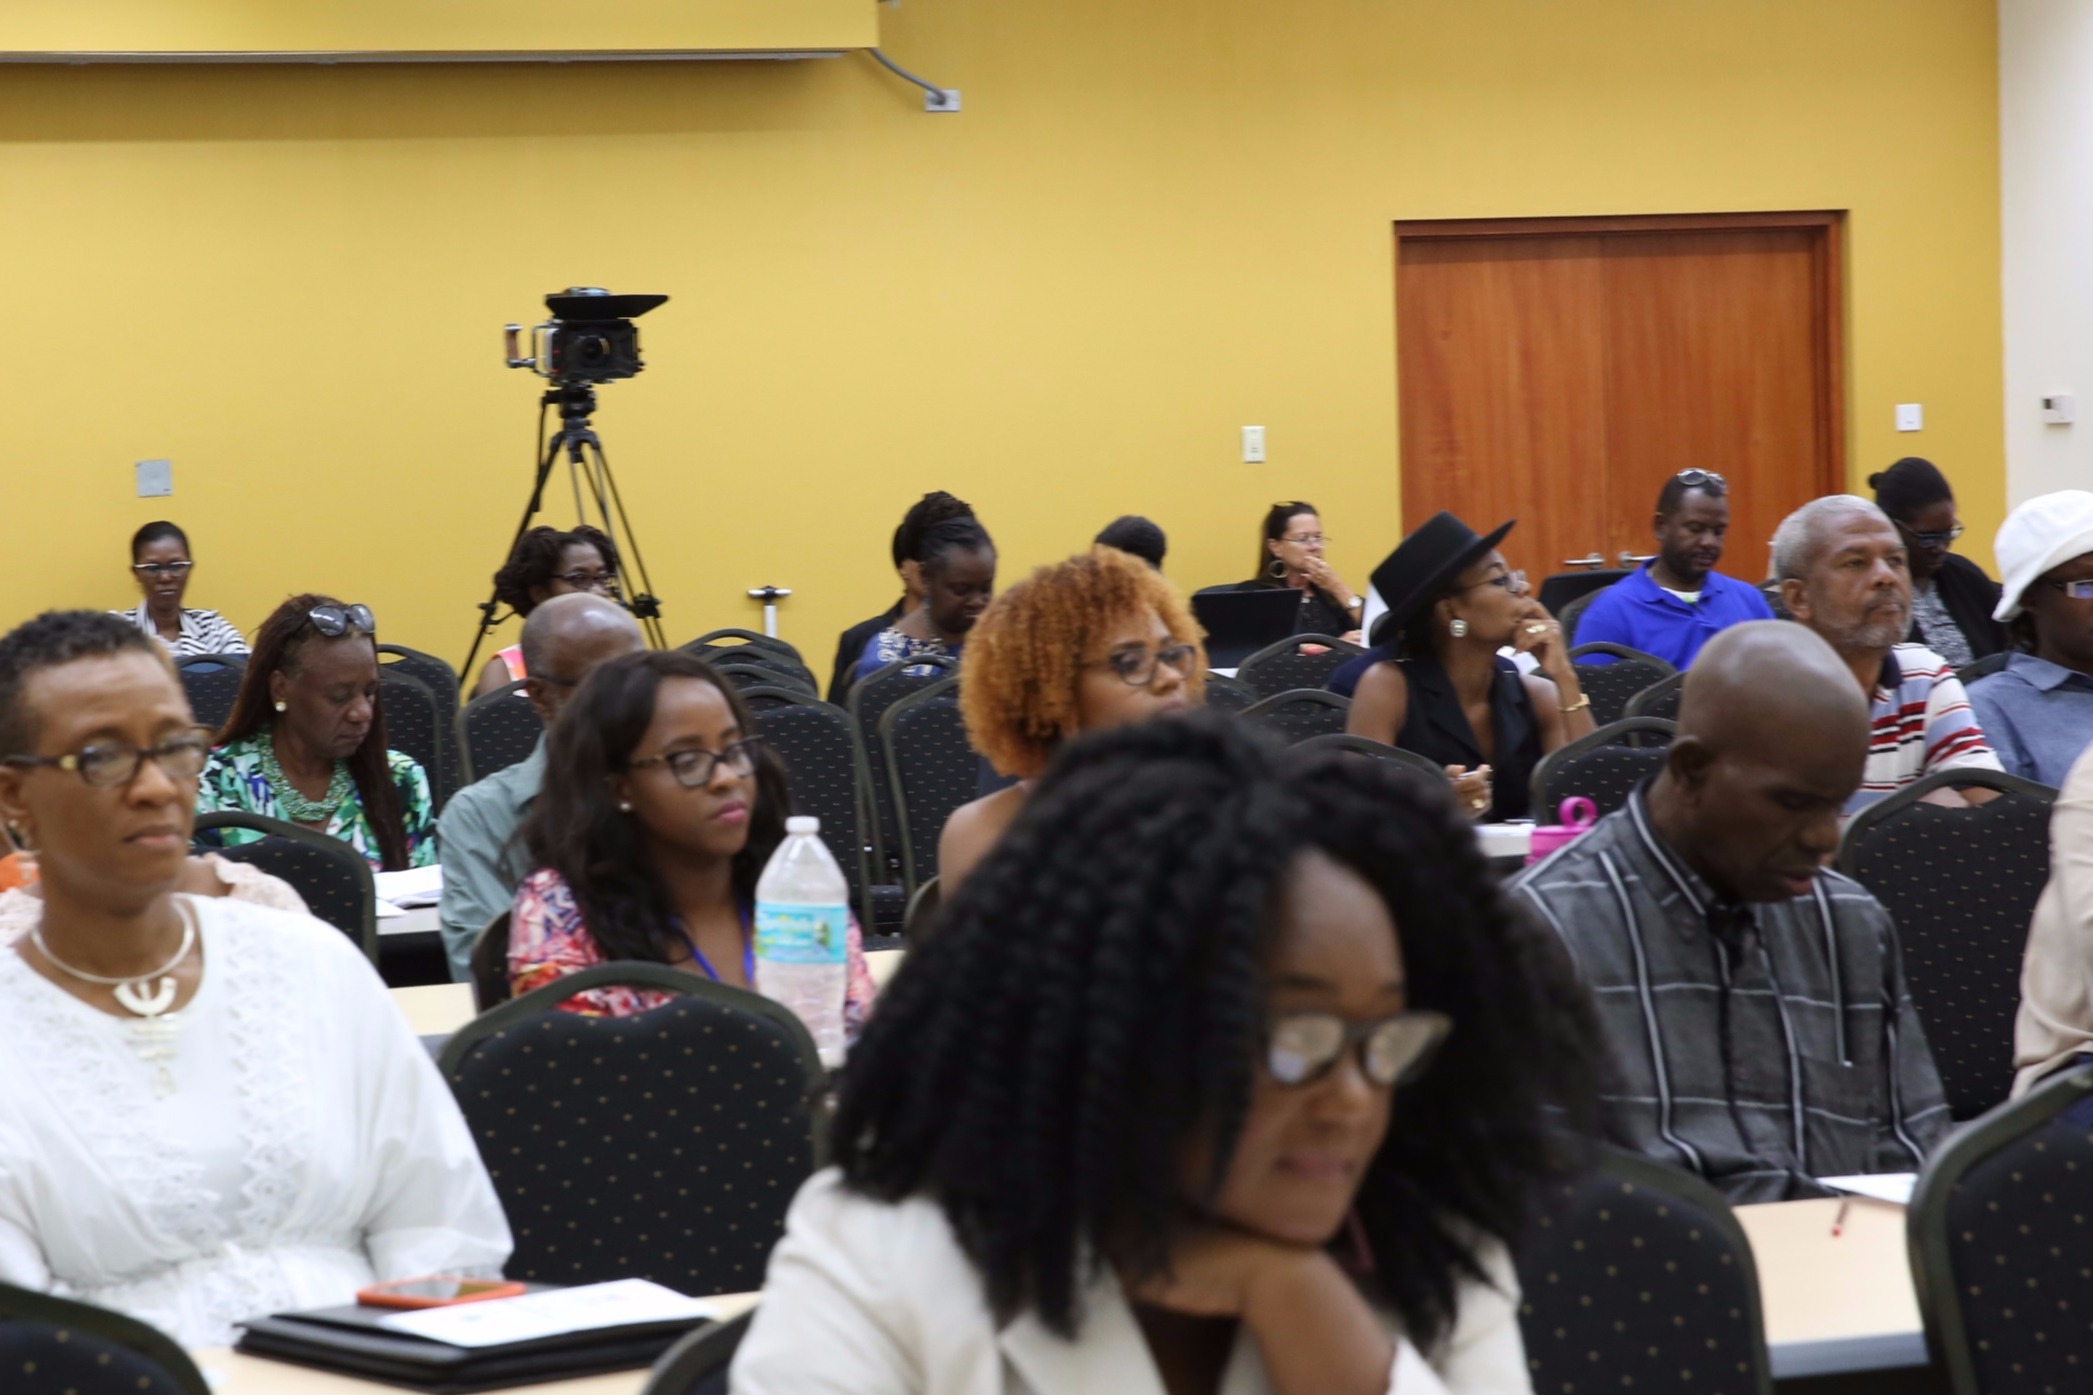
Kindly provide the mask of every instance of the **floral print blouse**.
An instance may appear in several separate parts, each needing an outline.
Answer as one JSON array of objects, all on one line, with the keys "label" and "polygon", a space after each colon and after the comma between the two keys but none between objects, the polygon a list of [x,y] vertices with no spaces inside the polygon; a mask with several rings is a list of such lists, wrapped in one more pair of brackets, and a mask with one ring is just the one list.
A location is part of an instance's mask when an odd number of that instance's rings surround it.
[{"label": "floral print blouse", "polygon": [[[251,736],[214,749],[199,779],[197,813],[237,810],[279,819],[286,818],[262,769],[264,748],[273,738],[266,727]],[[434,806],[426,773],[414,759],[398,751],[387,751],[389,769],[400,804],[411,867],[433,866],[438,860]],[[354,786],[334,810],[322,832],[352,845],[376,871],[383,868],[383,856]],[[224,847],[260,840],[262,835],[249,829],[216,830]]]},{"label": "floral print blouse", "polygon": [[[508,965],[513,994],[519,996],[565,976],[608,961],[585,924],[575,894],[558,872],[548,868],[536,871],[521,884],[512,908]],[[877,990],[864,955],[859,927],[853,916],[848,930],[844,1018],[846,1040],[854,1044],[868,1016]],[[584,992],[559,1005],[560,1010],[590,1015],[629,1016],[670,1002],[674,994],[616,986]]]}]

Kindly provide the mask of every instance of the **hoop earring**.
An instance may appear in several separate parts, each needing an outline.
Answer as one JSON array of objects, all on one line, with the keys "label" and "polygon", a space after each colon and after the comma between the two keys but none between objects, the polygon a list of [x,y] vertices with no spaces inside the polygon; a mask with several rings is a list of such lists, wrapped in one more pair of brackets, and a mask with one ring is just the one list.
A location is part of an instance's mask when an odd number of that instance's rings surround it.
[{"label": "hoop earring", "polygon": [[1285,563],[1281,560],[1275,557],[1267,568],[1268,574],[1274,579],[1283,579],[1287,571]]},{"label": "hoop earring", "polygon": [[1466,637],[1469,632],[1469,625],[1464,619],[1456,618],[1450,622],[1449,629],[1452,636],[1457,639]]}]

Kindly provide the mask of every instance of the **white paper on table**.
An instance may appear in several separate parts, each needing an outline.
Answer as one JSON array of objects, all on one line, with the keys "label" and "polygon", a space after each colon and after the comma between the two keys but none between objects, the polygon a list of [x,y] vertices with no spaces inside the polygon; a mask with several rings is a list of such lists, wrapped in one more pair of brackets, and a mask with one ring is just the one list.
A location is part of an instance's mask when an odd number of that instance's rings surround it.
[{"label": "white paper on table", "polygon": [[1817,1179],[1820,1183],[1836,1190],[1883,1201],[1902,1206],[1908,1206],[1915,1186],[1917,1173],[1890,1173],[1885,1174],[1824,1177]]},{"label": "white paper on table", "polygon": [[376,902],[375,913],[377,919],[396,918],[403,918],[409,915],[407,911],[388,901],[381,899]]},{"label": "white paper on table", "polygon": [[1475,836],[1486,857],[1526,857],[1531,850],[1533,827],[1531,821],[1522,823],[1480,824],[1475,826]]},{"label": "white paper on table", "polygon": [[381,871],[372,874],[379,900],[404,908],[435,905],[439,903],[443,884],[441,864],[396,871]]},{"label": "white paper on table", "polygon": [[594,1330],[673,1320],[716,1318],[718,1310],[711,1302],[690,1298],[647,1280],[629,1279],[399,1313],[380,1319],[382,1325],[411,1335],[460,1347],[475,1348]]}]

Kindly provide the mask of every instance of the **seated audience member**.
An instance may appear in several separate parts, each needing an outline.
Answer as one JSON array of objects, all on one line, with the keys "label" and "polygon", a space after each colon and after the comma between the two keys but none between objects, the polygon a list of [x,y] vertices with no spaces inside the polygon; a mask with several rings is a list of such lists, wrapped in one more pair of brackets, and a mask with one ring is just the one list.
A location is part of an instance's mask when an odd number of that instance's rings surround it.
[{"label": "seated audience member", "polygon": [[1234,589],[1259,590],[1287,587],[1299,591],[1301,602],[1293,633],[1325,634],[1358,642],[1364,602],[1327,563],[1324,556],[1327,543],[1316,507],[1304,501],[1288,501],[1273,505],[1262,523],[1257,575]]},{"label": "seated audience member", "polygon": [[1774,618],[1760,588],[1722,575],[1713,570],[1722,557],[1730,515],[1726,483],[1721,475],[1693,468],[1673,475],[1660,490],[1653,528],[1659,555],[1634,573],[1602,591],[1586,607],[1576,627],[1576,643],[1610,642],[1649,653],[1684,671],[1710,637],[1734,623]]},{"label": "seated audience member", "polygon": [[989,535],[973,517],[965,517],[934,524],[925,531],[919,559],[924,588],[923,603],[868,640],[856,666],[858,681],[892,664],[926,654],[959,657],[967,635],[994,595],[997,554]]},{"label": "seated audience member", "polygon": [[43,614],[0,640],[0,814],[33,842],[41,875],[37,918],[0,956],[0,1281],[109,1306],[153,1325],[188,1347],[226,1345],[240,1320],[285,1310],[346,1304],[372,1282],[436,1274],[497,1275],[510,1251],[510,1230],[456,1103],[367,961],[340,932],[313,919],[228,898],[181,894],[197,779],[210,749],[159,646],[121,619],[97,612]]},{"label": "seated audience member", "polygon": [[1588,833],[1521,876],[1514,886],[1562,936],[1592,991],[1612,1046],[1617,1074],[1617,1128],[1653,1159],[1699,1172],[1738,1204],[1826,1194],[1815,1177],[1917,1170],[1950,1123],[1940,1082],[1903,978],[1895,929],[1886,910],[1862,887],[1826,869],[1839,841],[1841,812],[1868,759],[1869,715],[1837,653],[1807,630],[1779,622],[1753,622],[1727,630],[1705,647],[1685,683],[1678,732],[1661,773]]},{"label": "seated audience member", "polygon": [[1911,628],[1905,639],[1940,654],[1954,670],[2009,647],[2006,634],[1994,617],[2001,589],[1976,563],[1949,551],[1963,531],[1949,483],[1931,461],[1908,456],[1868,478],[1877,504],[1893,523],[1907,545],[1912,599]]},{"label": "seated audience member", "polygon": [[[1582,694],[1557,623],[1526,592],[1524,574],[1510,571],[1496,547],[1514,526],[1509,522],[1481,538],[1451,513],[1440,512],[1405,539],[1375,571],[1371,581],[1389,608],[1375,623],[1377,646],[1336,670],[1329,687],[1353,699],[1347,731],[1416,752],[1447,768],[1463,808],[1476,819],[1495,822],[1528,816],[1530,774],[1543,755],[1592,730],[1589,698]],[[1537,673],[1526,675],[1497,651],[1508,646],[1539,661]]]},{"label": "seated audience member", "polygon": [[2093,493],[2070,489],[2030,499],[2014,510],[1999,530],[1994,548],[2006,580],[1997,613],[2008,625],[2014,648],[2002,670],[1971,683],[1968,694],[1976,719],[2007,772],[2057,788],[2093,739]]},{"label": "seated audience member", "polygon": [[[613,541],[600,529],[584,524],[566,532],[545,525],[529,529],[518,538],[506,563],[494,575],[495,598],[525,620],[543,602],[560,594],[591,593],[616,601],[619,595],[620,556]],[[498,651],[484,666],[472,696],[481,696],[527,677],[527,658],[520,643]]]},{"label": "seated audience member", "polygon": [[1404,1395],[1493,1395],[1530,1388],[1507,1246],[1557,1157],[1555,1124],[1588,1122],[1597,1042],[1589,1008],[1548,932],[1509,908],[1442,788],[1378,762],[1289,752],[1239,723],[1200,715],[1087,736],[1064,751],[1006,837],[947,907],[939,935],[908,965],[844,1071],[832,1134],[835,1168],[811,1178],[796,1198],[730,1379],[735,1395],[858,1392],[1383,1391]]},{"label": "seated audience member", "polygon": [[[376,869],[393,871],[437,862],[431,795],[426,774],[412,757],[386,748],[372,615],[367,607],[307,593],[287,599],[262,625],[236,702],[202,775],[197,812],[239,810],[296,823],[349,843]],[[216,834],[229,847],[261,837],[250,830],[226,829]]]},{"label": "seated audience member", "polygon": [[[756,883],[783,836],[790,799],[783,765],[761,743],[754,718],[736,690],[698,657],[679,651],[643,651],[602,662],[585,679],[547,738],[544,786],[525,823],[524,836],[536,871],[523,881],[513,904],[509,958],[511,985],[517,996],[600,962],[636,960],[675,965],[738,988],[754,989],[752,924]],[[561,1005],[567,1011],[626,1016],[664,1003],[671,994],[616,988],[586,992]],[[847,1032],[855,1038],[875,992],[854,921],[848,935]]]},{"label": "seated audience member", "polygon": [[1104,546],[1037,571],[997,597],[974,629],[963,665],[960,699],[970,743],[1002,775],[1020,782],[956,809],[946,823],[937,849],[941,894],[947,897],[1009,827],[1060,743],[1077,734],[1183,712],[1201,700],[1205,674],[1199,627],[1175,591],[1156,571],[1123,552]]},{"label": "seated audience member", "polygon": [[132,572],[144,598],[135,609],[118,613],[145,632],[154,636],[177,658],[215,654],[247,654],[250,648],[240,631],[213,610],[184,607],[183,602],[194,566],[185,532],[170,521],[154,521],[143,526],[132,536]]},{"label": "seated audience member", "polygon": [[[1911,594],[1904,539],[1878,507],[1854,495],[1819,498],[1792,513],[1776,530],[1772,559],[1787,612],[1830,643],[1871,705],[1872,738],[1863,780],[1850,796],[1844,813],[1850,815],[1926,775],[1955,768],[2001,769],[1950,665],[1938,654],[1918,644],[1899,642],[1910,626]],[[1990,792],[1937,791],[1931,801],[1946,804],[1987,801]]]},{"label": "seated audience member", "polygon": [[892,560],[903,589],[902,598],[882,614],[853,625],[840,637],[826,700],[843,706],[856,676],[858,662],[872,638],[921,605],[924,597],[920,557],[925,534],[931,526],[948,520],[973,517],[972,506],[943,491],[931,491],[908,510],[892,539]]},{"label": "seated audience member", "polygon": [[1167,538],[1162,528],[1146,517],[1126,514],[1109,524],[1095,537],[1094,544],[1113,548],[1139,558],[1158,571],[1162,568],[1167,552]]},{"label": "seated audience member", "polygon": [[2014,1046],[2015,1096],[2024,1092],[2040,1078],[2093,1052],[2093,747],[2073,764],[2059,790],[2050,822],[2050,877],[2037,903],[2025,950]]},{"label": "seated audience member", "polygon": [[[518,886],[535,867],[518,833],[545,780],[545,740],[542,735],[529,756],[457,792],[445,807],[437,826],[443,877],[439,925],[454,980],[469,981],[471,952],[478,935],[495,916],[510,908]],[[627,611],[603,597],[584,593],[554,596],[535,608],[523,627],[521,642],[529,675],[523,691],[549,730],[579,683],[598,663],[646,648],[639,627]]]}]

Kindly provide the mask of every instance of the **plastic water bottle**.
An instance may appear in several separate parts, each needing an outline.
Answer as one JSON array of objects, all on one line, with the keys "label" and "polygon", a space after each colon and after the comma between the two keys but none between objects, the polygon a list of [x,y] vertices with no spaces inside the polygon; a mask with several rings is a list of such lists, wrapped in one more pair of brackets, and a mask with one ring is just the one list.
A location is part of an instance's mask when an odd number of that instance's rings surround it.
[{"label": "plastic water bottle", "polygon": [[756,989],[793,1010],[808,1029],[824,1063],[832,1067],[841,1063],[845,1050],[844,1003],[847,979],[848,885],[840,868],[819,835],[819,819],[798,815],[787,820],[787,836],[768,862],[757,886],[754,945]]}]

